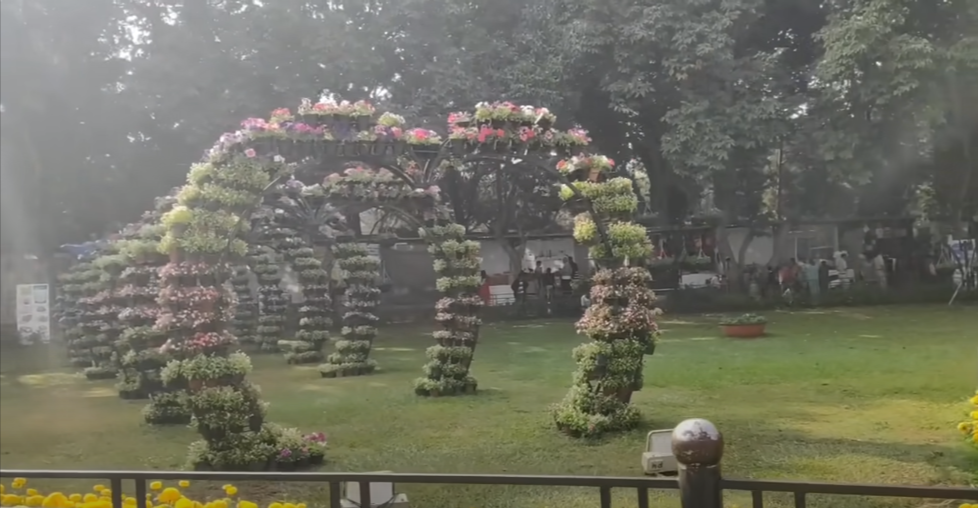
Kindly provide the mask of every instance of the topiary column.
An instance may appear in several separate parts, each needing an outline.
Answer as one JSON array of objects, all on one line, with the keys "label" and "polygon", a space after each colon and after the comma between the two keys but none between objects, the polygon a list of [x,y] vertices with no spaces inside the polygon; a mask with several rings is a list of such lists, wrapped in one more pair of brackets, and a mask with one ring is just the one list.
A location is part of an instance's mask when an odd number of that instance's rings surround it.
[{"label": "topiary column", "polygon": [[233,332],[241,344],[259,344],[257,333],[258,303],[251,288],[251,270],[247,264],[240,264],[234,267],[231,283],[237,302],[235,310],[235,315],[231,323]]},{"label": "topiary column", "polygon": [[86,334],[82,326],[82,315],[85,310],[85,306],[80,300],[86,296],[85,279],[89,276],[85,273],[94,267],[88,262],[76,262],[66,273],[59,275],[60,291],[62,298],[62,303],[59,320],[66,345],[69,361],[73,367],[87,367],[92,366],[92,358],[89,346],[86,339]]},{"label": "topiary column", "polygon": [[188,177],[188,184],[178,193],[178,205],[162,218],[166,231],[159,249],[169,254],[170,262],[162,269],[159,301],[163,307],[156,327],[167,331],[169,339],[164,349],[177,357],[163,369],[161,376],[168,387],[185,389],[194,424],[203,439],[190,446],[189,466],[198,469],[231,470],[269,469],[283,450],[284,432],[280,427],[264,423],[265,407],[257,387],[245,380],[251,369],[249,356],[237,351],[235,337],[226,330],[234,314],[234,294],[224,286],[230,275],[230,265],[225,262],[226,256],[241,257],[247,253],[247,244],[238,238],[250,212],[260,204],[262,192],[286,168],[272,160],[259,158],[253,149],[241,150],[236,138],[228,138],[212,151],[208,161],[194,166]]},{"label": "topiary column", "polygon": [[477,292],[481,284],[479,272],[481,262],[479,242],[465,240],[465,228],[457,223],[421,229],[421,234],[429,243],[429,250],[434,258],[434,268],[437,275],[436,287],[445,296],[436,303],[436,320],[443,329],[432,333],[438,344],[427,349],[427,356],[429,361],[424,367],[425,376],[415,381],[415,392],[420,395],[437,396],[476,392],[477,381],[468,374],[478,340],[481,321],[478,316],[483,303]]},{"label": "topiary column", "polygon": [[88,322],[92,330],[96,328],[95,343],[91,349],[94,365],[84,370],[87,379],[111,379],[120,374],[120,358],[124,351],[120,349],[117,341],[122,332],[122,325],[118,317],[122,309],[123,299],[115,292],[118,278],[126,264],[125,257],[117,253],[117,245],[113,244],[100,256],[93,260],[93,265],[99,273],[97,284],[99,291],[88,299],[90,315],[95,317]]},{"label": "topiary column", "polygon": [[615,163],[602,156],[581,156],[562,161],[557,168],[573,182],[561,190],[561,196],[585,212],[575,217],[574,236],[577,241],[590,247],[590,256],[602,268],[593,276],[590,294],[591,305],[577,324],[578,331],[592,340],[574,349],[573,356],[578,365],[571,388],[564,400],[553,409],[553,416],[559,430],[576,437],[594,436],[604,432],[631,429],[639,423],[639,413],[630,403],[632,392],[641,389],[644,354],[653,352],[657,332],[655,298],[649,287],[651,276],[641,265],[653,252],[644,227],[629,221],[638,205],[631,181],[625,177],[606,180]]},{"label": "topiary column", "polygon": [[268,353],[278,351],[278,343],[284,332],[286,317],[290,300],[281,286],[282,276],[281,256],[272,247],[261,247],[256,250],[255,254],[252,258],[252,269],[256,274],[259,286],[258,290],[260,307],[256,335],[260,351]]},{"label": "topiary column", "polygon": [[322,268],[322,261],[315,256],[315,252],[301,236],[295,236],[284,251],[286,260],[297,275],[304,301],[299,309],[299,322],[294,341],[288,341],[289,352],[285,355],[288,362],[294,364],[318,363],[323,360],[322,348],[329,337],[329,327],[332,321],[329,317],[331,301],[328,294],[328,273]]},{"label": "topiary column", "polygon": [[380,291],[375,286],[379,274],[380,260],[369,254],[365,246],[352,242],[336,243],[333,249],[334,257],[343,273],[345,304],[346,309],[342,317],[342,340],[335,342],[336,351],[328,356],[326,362],[319,367],[322,377],[333,377],[352,376],[372,373],[376,368],[376,361],[369,358],[373,341],[377,334],[376,326],[379,319],[374,313],[380,297]]}]

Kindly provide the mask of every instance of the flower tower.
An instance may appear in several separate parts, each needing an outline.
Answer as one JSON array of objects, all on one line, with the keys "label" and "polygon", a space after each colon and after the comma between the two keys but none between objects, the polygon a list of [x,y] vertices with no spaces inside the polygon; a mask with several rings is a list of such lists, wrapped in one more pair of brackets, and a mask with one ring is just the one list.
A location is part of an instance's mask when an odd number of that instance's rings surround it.
[{"label": "flower tower", "polygon": [[264,421],[265,407],[257,388],[245,379],[251,368],[250,358],[236,350],[236,339],[226,328],[234,313],[234,296],[224,285],[231,274],[227,256],[242,257],[247,253],[247,244],[239,238],[247,225],[249,214],[260,204],[264,190],[287,170],[285,164],[259,155],[251,148],[241,150],[229,149],[229,139],[225,138],[208,155],[206,161],[192,166],[187,183],[177,194],[177,205],[161,218],[165,231],[158,249],[169,256],[169,263],[160,270],[160,290],[158,300],[162,308],[156,326],[169,335],[164,350],[175,357],[160,373],[166,386],[185,390],[194,426],[203,439],[190,447],[189,466],[198,469],[229,470],[252,470],[270,468],[279,451],[283,430]]},{"label": "flower tower", "polygon": [[123,308],[118,317],[125,329],[121,336],[121,347],[119,394],[123,399],[140,399],[147,398],[163,389],[158,371],[166,364],[167,356],[159,350],[166,341],[166,335],[153,327],[159,313],[159,306],[155,303],[159,292],[158,281],[158,269],[166,263],[166,258],[158,252],[159,224],[136,223],[126,228],[125,239],[120,241],[120,252],[126,258],[128,265],[119,276],[119,287],[117,292]]},{"label": "flower tower", "polygon": [[94,272],[98,273],[97,281],[93,276],[93,287],[99,288],[96,293],[85,300],[88,307],[86,327],[95,333],[92,349],[93,366],[85,369],[85,374],[88,379],[113,379],[119,374],[121,353],[116,343],[122,331],[122,325],[118,316],[122,309],[121,305],[122,301],[116,291],[119,276],[125,267],[125,257],[119,254],[117,243],[113,243],[98,257],[93,260]]},{"label": "flower tower", "polygon": [[[88,289],[85,284],[90,272],[94,267],[90,262],[82,261],[76,263],[65,273],[59,275],[61,303],[59,322],[62,327],[67,346],[67,350],[70,364],[76,367],[91,367],[93,360],[88,337],[82,325],[82,316],[85,311],[85,305],[80,301],[87,295]],[[95,277],[99,276],[96,272]]]},{"label": "flower tower", "polygon": [[329,336],[331,300],[328,294],[328,283],[329,275],[322,265],[322,261],[316,257],[314,249],[301,236],[295,235],[284,251],[286,260],[297,275],[303,298],[303,304],[299,309],[299,323],[290,352],[286,355],[288,363],[299,364],[319,363],[323,360],[322,350]]},{"label": "flower tower", "polygon": [[[234,267],[231,282],[232,288],[235,294],[236,301],[235,314],[231,324],[233,332],[241,344],[258,344],[257,331],[258,303],[252,290],[251,283],[251,271],[247,264],[239,264]],[[255,253],[249,245],[249,257]]]},{"label": "flower tower", "polygon": [[562,402],[555,406],[552,413],[558,429],[571,436],[586,437],[633,428],[639,421],[639,413],[630,403],[632,392],[641,389],[645,354],[653,353],[657,334],[655,298],[649,286],[652,278],[642,265],[652,254],[652,246],[643,226],[630,221],[638,206],[631,180],[624,177],[609,178],[615,162],[603,156],[582,155],[559,161],[557,169],[570,180],[561,190],[561,197],[583,212],[575,217],[574,239],[589,247],[590,256],[599,266],[599,271],[592,277],[591,305],[577,324],[578,332],[592,340],[572,350],[578,366],[571,389]]},{"label": "flower tower", "polygon": [[272,247],[264,246],[254,250],[251,257],[252,265],[252,270],[256,275],[258,280],[259,308],[258,325],[256,329],[257,343],[261,352],[272,352],[278,350],[278,342],[283,333],[290,300],[281,286],[283,276],[282,272],[281,257]]},{"label": "flower tower", "polygon": [[376,367],[376,362],[369,358],[373,341],[377,334],[376,324],[379,319],[374,313],[380,297],[380,290],[375,287],[375,282],[379,274],[380,260],[369,255],[365,246],[352,242],[337,243],[333,248],[334,256],[343,274],[345,302],[346,310],[342,317],[342,340],[337,341],[335,345],[336,351],[328,356],[326,362],[319,367],[322,377],[333,377],[354,376],[372,373]]},{"label": "flower tower", "polygon": [[478,339],[481,322],[478,316],[483,302],[478,295],[478,289],[482,283],[479,272],[481,262],[479,242],[465,239],[465,228],[455,223],[422,229],[421,233],[429,243],[429,251],[435,257],[436,287],[444,296],[436,304],[436,320],[443,329],[432,333],[438,344],[427,349],[428,362],[423,368],[425,376],[415,380],[416,394],[432,396],[449,395],[476,392],[477,381],[468,374]]}]

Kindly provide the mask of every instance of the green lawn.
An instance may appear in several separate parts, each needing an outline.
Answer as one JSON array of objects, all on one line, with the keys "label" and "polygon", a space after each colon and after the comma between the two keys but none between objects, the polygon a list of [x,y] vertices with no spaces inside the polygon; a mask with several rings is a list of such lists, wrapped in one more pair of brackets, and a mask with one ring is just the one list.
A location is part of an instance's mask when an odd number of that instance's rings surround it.
[{"label": "green lawn", "polygon": [[[573,369],[569,350],[581,341],[568,322],[487,325],[473,366],[481,394],[459,398],[421,399],[412,394],[411,380],[418,376],[429,339],[420,328],[384,329],[375,354],[383,370],[370,377],[324,380],[314,368],[287,367],[279,356],[256,356],[253,380],[262,386],[273,421],[331,435],[327,470],[461,473],[641,475],[640,458],[646,430],[668,428],[687,417],[708,417],[726,436],[725,475],[739,477],[902,484],[966,484],[978,480],[978,453],[966,449],[954,426],[967,409],[963,402],[974,391],[978,358],[978,307],[921,306],[768,313],[770,337],[752,341],[719,339],[712,319],[665,316],[663,341],[645,366],[646,387],[633,398],[647,419],[641,430],[592,442],[577,442],[556,433],[545,409],[564,395]],[[141,424],[140,403],[119,401],[110,382],[89,382],[60,367],[64,354],[56,350],[31,353],[9,350],[3,353],[0,386],[0,460],[4,468],[179,469],[195,433],[187,428],[151,428]],[[415,508],[596,507],[597,490],[552,488],[405,486]],[[300,498],[324,505],[327,498],[316,486],[242,485],[251,496]],[[828,508],[920,507],[922,502],[813,497],[808,506]],[[614,506],[635,507],[634,492],[617,492]],[[671,508],[679,505],[670,493],[653,498],[653,506]],[[793,506],[786,497],[770,496],[764,506]],[[731,492],[727,502],[750,506],[746,497]],[[60,483],[59,490],[84,489],[87,485]]]}]

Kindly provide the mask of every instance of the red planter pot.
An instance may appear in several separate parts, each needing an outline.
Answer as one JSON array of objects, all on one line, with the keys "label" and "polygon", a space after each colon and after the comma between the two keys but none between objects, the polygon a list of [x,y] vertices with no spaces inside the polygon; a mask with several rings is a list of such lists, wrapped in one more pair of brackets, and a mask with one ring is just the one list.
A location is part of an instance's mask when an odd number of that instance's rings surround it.
[{"label": "red planter pot", "polygon": [[755,338],[763,336],[765,334],[766,324],[745,324],[743,325],[721,325],[721,328],[725,336],[735,338]]}]

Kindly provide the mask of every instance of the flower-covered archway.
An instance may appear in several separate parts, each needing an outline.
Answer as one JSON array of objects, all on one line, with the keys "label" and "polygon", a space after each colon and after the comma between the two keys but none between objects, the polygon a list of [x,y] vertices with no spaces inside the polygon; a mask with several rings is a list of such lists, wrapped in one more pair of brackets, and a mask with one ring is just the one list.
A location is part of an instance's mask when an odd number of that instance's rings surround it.
[{"label": "flower-covered archway", "polygon": [[[647,258],[648,242],[636,233],[641,228],[627,221],[635,206],[616,179],[606,180],[614,165],[607,158],[585,155],[589,139],[583,130],[558,131],[552,128],[554,117],[545,110],[500,103],[478,105],[474,112],[451,115],[447,141],[431,129],[405,129],[403,118],[387,112],[378,116],[368,103],[303,102],[295,115],[281,108],[268,119],[246,119],[241,130],[225,135],[188,174],[188,183],[177,193],[177,204],[161,218],[165,233],[159,247],[170,261],[161,271],[160,316],[156,327],[169,333],[166,349],[182,359],[170,362],[161,374],[167,386],[186,389],[195,424],[203,439],[191,447],[191,465],[200,468],[233,469],[270,465],[294,444],[296,432],[266,423],[258,390],[244,378],[250,370],[249,358],[235,349],[235,338],[227,329],[235,311],[234,295],[224,284],[231,275],[231,262],[250,253],[245,236],[266,193],[292,178],[322,178],[321,188],[328,201],[343,209],[385,208],[396,211],[406,220],[417,224],[435,259],[438,287],[445,297],[437,303],[437,320],[443,329],[434,333],[437,344],[429,349],[423,375],[415,384],[416,394],[435,396],[475,392],[477,384],[469,373],[479,334],[479,244],[466,239],[464,227],[454,223],[437,184],[449,172],[465,162],[480,159],[531,165],[553,175],[572,204],[581,208],[574,236],[592,246],[592,257],[606,269],[597,275],[592,307],[579,326],[594,341],[574,351],[580,366],[570,395],[555,413],[556,424],[569,433],[583,434],[626,427],[636,419],[629,403],[631,391],[640,386],[642,358],[655,327],[640,308],[651,301],[638,270],[625,267],[627,261]],[[337,242],[333,248],[346,280],[350,311],[343,317],[343,338],[320,370],[324,376],[358,374],[374,370],[369,354],[377,317],[371,312],[379,294],[368,282],[374,278],[377,265],[355,242]],[[360,164],[341,171],[341,166],[354,160]]]}]

